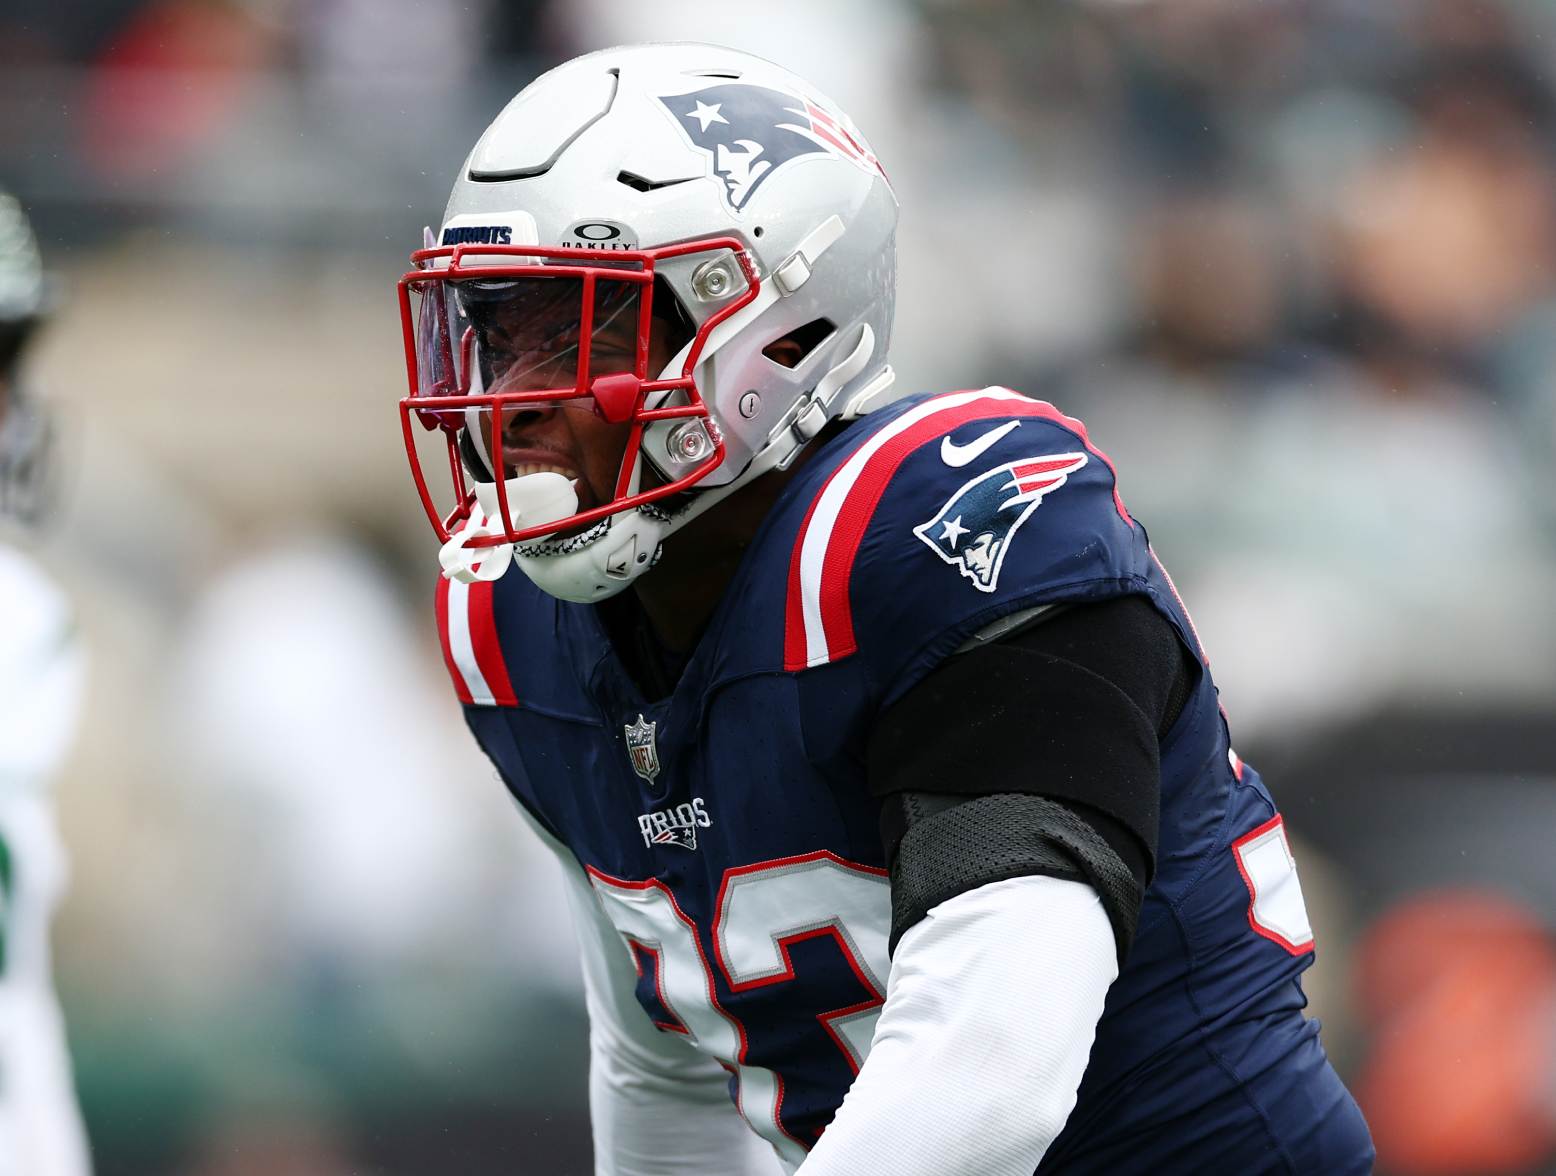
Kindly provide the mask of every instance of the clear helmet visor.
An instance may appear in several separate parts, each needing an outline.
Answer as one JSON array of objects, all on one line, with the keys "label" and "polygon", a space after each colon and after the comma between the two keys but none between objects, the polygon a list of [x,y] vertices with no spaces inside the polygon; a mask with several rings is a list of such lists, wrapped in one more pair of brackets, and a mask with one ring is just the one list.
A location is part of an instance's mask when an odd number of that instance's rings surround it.
[{"label": "clear helmet visor", "polygon": [[565,273],[556,275],[434,280],[414,285],[419,396],[439,397],[521,393],[549,393],[558,400],[587,396],[595,378],[628,372],[647,379],[649,319],[640,281],[595,279]]},{"label": "clear helmet visor", "polygon": [[505,442],[525,421],[559,410],[625,422],[639,410],[650,357],[650,304],[641,281],[565,273],[452,279],[427,284],[421,291],[417,318],[419,393],[428,397],[468,397],[463,405],[427,410],[437,423],[460,430],[460,455],[476,480],[523,475],[529,462],[504,452]]}]

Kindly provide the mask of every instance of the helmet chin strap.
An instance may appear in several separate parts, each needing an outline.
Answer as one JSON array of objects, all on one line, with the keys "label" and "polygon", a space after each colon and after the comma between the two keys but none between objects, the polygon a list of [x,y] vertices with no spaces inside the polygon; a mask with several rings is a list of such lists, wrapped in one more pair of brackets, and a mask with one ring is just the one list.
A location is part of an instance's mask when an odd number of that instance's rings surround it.
[{"label": "helmet chin strap", "polygon": [[[577,545],[570,550],[526,551],[523,544],[513,551],[513,560],[530,580],[548,594],[577,603],[593,603],[617,594],[658,561],[662,539],[680,524],[680,516],[673,522],[646,514],[640,509],[630,509],[605,518],[602,528],[577,536]],[[634,495],[640,487],[645,455],[639,450],[627,491]],[[566,545],[568,540],[547,541]]]}]

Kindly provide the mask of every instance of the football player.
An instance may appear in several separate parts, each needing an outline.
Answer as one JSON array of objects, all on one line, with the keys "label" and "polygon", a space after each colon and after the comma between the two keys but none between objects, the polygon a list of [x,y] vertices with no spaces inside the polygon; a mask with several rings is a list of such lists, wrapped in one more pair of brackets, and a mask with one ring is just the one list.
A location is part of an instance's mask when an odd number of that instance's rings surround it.
[{"label": "football player", "polygon": [[[85,1176],[89,1169],[87,1146],[73,1088],[62,1020],[50,979],[48,923],[65,881],[65,858],[57,834],[50,785],[76,723],[82,686],[82,660],[69,607],[41,569],[18,548],[0,540],[0,598],[6,614],[0,629],[0,1176]],[[0,512],[14,533],[37,521],[42,507],[48,440],[47,422],[23,384],[21,358],[46,309],[47,286],[31,226],[14,197],[0,190]]]},{"label": "football player", "polygon": [[[520,92],[473,147],[440,225],[400,285],[410,382],[401,418],[418,488],[443,545],[437,616],[447,664],[474,735],[571,881],[591,1019],[591,1100],[597,1171],[623,1175],[797,1171],[806,1176],[1181,1172],[1361,1174],[1373,1155],[1364,1120],[1325,1057],[1298,982],[1314,946],[1283,824],[1261,778],[1237,757],[1189,616],[1084,427],[1052,406],[997,387],[891,399],[896,198],[886,173],[850,119],[809,84],[764,60],[718,47],[679,44],[610,49],[563,64]],[[423,467],[427,439],[454,482],[444,500]]]}]

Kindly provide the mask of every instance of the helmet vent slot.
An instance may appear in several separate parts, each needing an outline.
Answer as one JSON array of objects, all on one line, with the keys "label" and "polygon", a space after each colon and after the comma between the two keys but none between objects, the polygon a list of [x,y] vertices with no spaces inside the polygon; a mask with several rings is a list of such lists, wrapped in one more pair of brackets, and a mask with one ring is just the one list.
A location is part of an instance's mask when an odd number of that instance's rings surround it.
[{"label": "helmet vent slot", "polygon": [[624,170],[618,173],[617,182],[641,192],[648,192],[688,182],[701,177],[690,176],[656,181]]},{"label": "helmet vent slot", "polygon": [[574,131],[543,161],[535,165],[496,169],[485,169],[472,165],[467,172],[468,179],[473,182],[500,182],[538,177],[548,173],[560,158],[581,136],[609,113],[619,92],[620,70],[614,67],[606,71],[610,81],[609,90],[605,97],[603,107],[584,122]]},{"label": "helmet vent slot", "polygon": [[763,347],[763,356],[786,368],[796,368],[818,348],[823,342],[835,333],[835,325],[827,318],[817,318],[793,330]]}]

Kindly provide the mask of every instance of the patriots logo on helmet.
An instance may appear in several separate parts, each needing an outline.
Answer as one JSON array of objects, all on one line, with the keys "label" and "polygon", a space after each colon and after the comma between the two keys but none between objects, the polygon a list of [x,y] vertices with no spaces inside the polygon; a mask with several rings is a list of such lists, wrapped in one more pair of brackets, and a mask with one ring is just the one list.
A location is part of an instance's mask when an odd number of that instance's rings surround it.
[{"label": "patriots logo on helmet", "polygon": [[994,592],[1009,544],[1015,533],[1040,504],[1044,496],[1064,485],[1068,477],[1088,463],[1085,452],[1030,457],[1006,463],[963,484],[932,519],[914,528],[914,534],[982,592]]},{"label": "patriots logo on helmet", "polygon": [[803,97],[756,84],[728,82],[684,94],[658,96],[694,147],[710,155],[715,173],[723,183],[726,202],[735,213],[744,208],[760,185],[789,161],[813,155],[831,155],[843,158],[885,178],[881,166],[851,127]]}]

